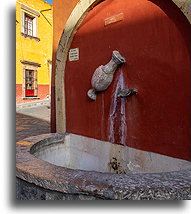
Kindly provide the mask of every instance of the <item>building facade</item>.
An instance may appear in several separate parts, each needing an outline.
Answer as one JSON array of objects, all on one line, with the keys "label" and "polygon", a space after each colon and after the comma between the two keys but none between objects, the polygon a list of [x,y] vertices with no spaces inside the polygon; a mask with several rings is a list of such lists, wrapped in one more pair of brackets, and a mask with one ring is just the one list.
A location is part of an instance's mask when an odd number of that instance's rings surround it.
[{"label": "building facade", "polygon": [[22,103],[40,100],[48,99],[50,96],[50,88],[52,60],[52,34],[53,30],[52,11],[52,7],[53,6],[42,0],[17,0],[16,3],[16,103]]}]

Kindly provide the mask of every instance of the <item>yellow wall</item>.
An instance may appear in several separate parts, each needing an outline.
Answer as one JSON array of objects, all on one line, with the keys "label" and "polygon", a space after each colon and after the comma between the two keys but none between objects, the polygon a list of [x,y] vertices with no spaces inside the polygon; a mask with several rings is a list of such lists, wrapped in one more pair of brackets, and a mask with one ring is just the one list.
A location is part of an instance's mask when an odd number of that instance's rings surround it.
[{"label": "yellow wall", "polygon": [[[42,0],[17,0],[16,3],[16,84],[23,84],[23,73],[21,60],[33,62],[41,64],[41,67],[38,67],[38,74],[37,78],[38,80],[38,84],[50,84],[50,72],[48,62],[48,60],[52,60],[52,39],[53,25],[52,16],[53,12],[51,7],[53,6]],[[39,41],[34,40],[29,38],[25,38],[25,37],[21,35],[22,19],[22,14],[21,3],[39,12],[41,14],[38,18],[38,26],[37,28]],[[45,10],[50,9],[52,10],[42,12],[43,16],[40,12],[41,10]],[[47,21],[44,16],[49,20]],[[49,25],[48,21],[51,23]]]}]

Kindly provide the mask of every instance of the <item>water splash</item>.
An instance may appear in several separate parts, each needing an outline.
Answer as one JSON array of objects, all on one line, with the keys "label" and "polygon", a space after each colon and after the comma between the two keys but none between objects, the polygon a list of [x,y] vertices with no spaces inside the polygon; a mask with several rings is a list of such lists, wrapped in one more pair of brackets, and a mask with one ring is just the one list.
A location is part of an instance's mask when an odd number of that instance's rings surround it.
[{"label": "water splash", "polygon": [[109,142],[114,143],[125,145],[127,128],[126,122],[125,105],[125,99],[123,98],[118,97],[118,92],[122,89],[123,89],[127,88],[125,82],[123,71],[120,71],[116,82],[114,88],[114,90],[112,94],[112,101],[110,106],[109,123],[109,134],[108,138]]}]

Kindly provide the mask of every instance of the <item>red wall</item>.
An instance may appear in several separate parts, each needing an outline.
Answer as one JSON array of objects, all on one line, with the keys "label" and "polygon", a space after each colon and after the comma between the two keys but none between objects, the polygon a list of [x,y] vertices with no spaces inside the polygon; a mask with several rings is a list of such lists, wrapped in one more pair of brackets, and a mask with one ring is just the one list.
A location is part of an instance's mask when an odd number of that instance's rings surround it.
[{"label": "red wall", "polygon": [[16,104],[29,102],[39,100],[43,100],[47,99],[47,95],[50,95],[49,90],[49,85],[38,85],[38,95],[39,99],[24,99],[23,101],[22,94],[22,84],[16,84]]},{"label": "red wall", "polygon": [[[80,54],[80,60],[71,62],[67,61],[65,79],[66,103],[66,120],[67,132],[78,134],[102,140],[108,140],[109,132],[109,128],[108,124],[110,107],[112,96],[120,70],[124,72],[125,80],[129,88],[134,88],[138,89],[138,94],[126,100],[125,108],[127,129],[126,132],[126,145],[143,150],[150,151],[174,157],[190,160],[190,122],[191,116],[190,95],[190,80],[189,29],[190,25],[186,18],[174,4],[170,1],[157,1],[139,0],[127,1],[115,0],[111,1],[107,0],[96,6],[86,17],[76,34],[72,43],[71,48],[79,48]],[[113,50],[118,50],[127,60],[126,64],[119,70],[115,73],[114,80],[108,90],[98,95],[96,101],[91,101],[87,96],[87,92],[91,87],[90,81],[93,73],[99,65],[105,65],[110,59]],[[124,20],[107,26],[104,26],[104,19],[119,13],[124,13]],[[120,137],[117,133],[115,136],[116,144],[120,141]],[[120,129],[116,123],[115,128],[116,133]]]}]

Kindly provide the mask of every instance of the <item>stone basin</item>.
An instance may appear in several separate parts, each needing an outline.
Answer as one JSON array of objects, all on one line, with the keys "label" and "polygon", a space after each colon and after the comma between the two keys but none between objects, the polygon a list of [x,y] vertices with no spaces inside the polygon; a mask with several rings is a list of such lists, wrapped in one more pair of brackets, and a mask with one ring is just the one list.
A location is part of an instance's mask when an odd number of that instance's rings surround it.
[{"label": "stone basin", "polygon": [[17,187],[17,198],[23,200],[99,200],[103,199],[108,200],[124,200],[156,200],[191,199],[191,162],[158,154],[139,150],[94,139],[73,134],[47,134],[31,137],[16,143],[16,165]]}]

